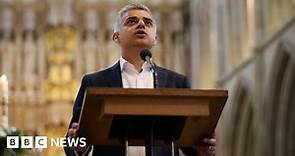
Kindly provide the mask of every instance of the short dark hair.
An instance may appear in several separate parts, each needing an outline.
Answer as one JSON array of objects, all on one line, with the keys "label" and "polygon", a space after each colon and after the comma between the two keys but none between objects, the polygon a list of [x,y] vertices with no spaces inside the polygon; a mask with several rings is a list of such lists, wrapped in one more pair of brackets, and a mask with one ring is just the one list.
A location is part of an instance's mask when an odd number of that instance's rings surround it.
[{"label": "short dark hair", "polygon": [[142,4],[136,3],[133,3],[129,4],[120,9],[120,10],[117,15],[116,20],[114,24],[114,32],[118,32],[120,27],[122,23],[122,19],[127,12],[131,10],[143,10],[147,12],[151,15],[152,15],[152,13],[148,7]]}]

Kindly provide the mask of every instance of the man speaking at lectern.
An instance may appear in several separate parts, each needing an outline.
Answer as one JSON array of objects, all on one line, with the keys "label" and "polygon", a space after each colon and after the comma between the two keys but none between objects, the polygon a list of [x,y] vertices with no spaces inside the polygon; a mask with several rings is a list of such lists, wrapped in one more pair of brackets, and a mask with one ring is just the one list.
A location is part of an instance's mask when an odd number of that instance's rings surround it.
[{"label": "man speaking at lectern", "polygon": [[[67,136],[73,138],[77,137],[77,132],[78,122],[81,110],[85,89],[90,86],[105,87],[139,88],[154,88],[154,84],[157,84],[157,88],[191,88],[188,79],[184,76],[163,68],[156,66],[153,67],[157,74],[157,78],[155,83],[153,72],[149,64],[141,59],[140,52],[144,49],[151,49],[157,42],[156,29],[156,24],[151,12],[147,7],[141,4],[129,4],[121,9],[118,14],[114,27],[114,32],[112,36],[113,41],[119,45],[121,49],[121,56],[118,62],[110,68],[84,76],[73,108],[73,114]],[[66,147],[65,151],[68,156],[74,155],[80,156],[88,155],[89,151],[93,148],[93,156],[124,156],[125,152],[125,149],[120,147],[94,146],[89,145],[86,147]],[[181,149],[187,156],[199,155],[214,155],[215,151],[215,144],[216,140],[213,138],[205,138],[203,143],[199,145],[196,145],[196,148],[186,149]],[[163,147],[158,147],[156,153],[157,156],[166,156],[171,155],[170,150]]]}]

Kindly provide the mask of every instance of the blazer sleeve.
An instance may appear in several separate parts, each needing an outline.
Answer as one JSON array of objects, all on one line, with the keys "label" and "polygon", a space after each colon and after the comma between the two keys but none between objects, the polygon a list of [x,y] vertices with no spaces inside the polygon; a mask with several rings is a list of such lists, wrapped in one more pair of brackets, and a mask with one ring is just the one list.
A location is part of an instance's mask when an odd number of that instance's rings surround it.
[{"label": "blazer sleeve", "polygon": [[79,117],[81,112],[81,108],[83,103],[84,95],[86,91],[86,88],[89,86],[91,86],[90,82],[90,78],[89,78],[86,76],[85,75],[82,79],[79,91],[78,92],[76,99],[74,103],[72,118],[70,124],[70,126],[73,122],[77,122],[79,121]]},{"label": "blazer sleeve", "polygon": [[[90,78],[86,76],[85,75],[82,79],[81,83],[76,99],[74,103],[73,110],[73,112],[70,124],[69,125],[69,129],[71,125],[71,124],[79,121],[80,113],[81,113],[81,109],[83,102],[85,92],[87,87],[92,85],[90,83]],[[79,154],[75,152],[72,148],[68,146],[64,147],[64,150],[67,156],[80,156],[88,155],[88,154],[91,150],[92,146],[91,145],[87,145],[85,152]],[[68,134],[66,134],[66,137],[68,137]]]},{"label": "blazer sleeve", "polygon": [[187,77],[185,75],[184,77],[183,84],[183,88],[191,88],[191,84]]}]

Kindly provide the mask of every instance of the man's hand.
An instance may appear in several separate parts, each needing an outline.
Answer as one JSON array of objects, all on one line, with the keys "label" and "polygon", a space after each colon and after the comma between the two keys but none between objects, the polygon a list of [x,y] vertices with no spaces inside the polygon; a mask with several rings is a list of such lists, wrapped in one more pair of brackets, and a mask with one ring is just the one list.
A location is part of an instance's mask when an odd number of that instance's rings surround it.
[{"label": "man's hand", "polygon": [[212,136],[208,138],[204,138],[202,143],[198,144],[196,147],[198,155],[199,156],[213,156],[215,155],[216,147],[216,139],[214,133]]},{"label": "man's hand", "polygon": [[[77,136],[77,131],[79,124],[77,123],[72,123],[70,129],[68,131],[68,136],[71,138],[76,138]],[[80,154],[81,153],[85,151],[86,149],[86,147],[76,146],[75,146],[72,148],[76,151],[75,152]]]}]

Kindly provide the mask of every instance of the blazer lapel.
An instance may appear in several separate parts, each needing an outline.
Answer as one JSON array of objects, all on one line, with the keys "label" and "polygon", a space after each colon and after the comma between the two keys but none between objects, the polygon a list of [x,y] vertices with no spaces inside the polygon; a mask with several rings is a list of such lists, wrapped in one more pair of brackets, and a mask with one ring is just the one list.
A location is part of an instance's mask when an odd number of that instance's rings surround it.
[{"label": "blazer lapel", "polygon": [[166,88],[167,78],[167,73],[159,67],[156,65],[155,64],[155,69],[158,75],[157,74],[158,83],[158,87],[161,88]]},{"label": "blazer lapel", "polygon": [[117,63],[110,68],[110,71],[108,77],[108,85],[111,87],[119,87],[123,88],[121,73],[120,65],[119,60]]}]

